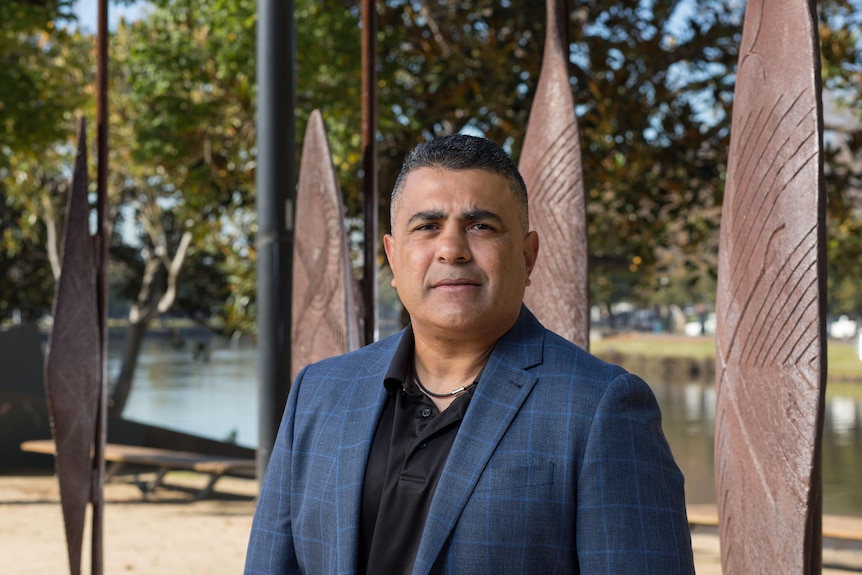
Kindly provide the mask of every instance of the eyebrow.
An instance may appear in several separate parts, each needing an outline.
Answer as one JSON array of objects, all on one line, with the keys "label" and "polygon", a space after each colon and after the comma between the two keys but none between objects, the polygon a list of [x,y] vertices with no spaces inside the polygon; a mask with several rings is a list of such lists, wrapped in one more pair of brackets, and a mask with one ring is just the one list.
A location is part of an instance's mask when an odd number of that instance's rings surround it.
[{"label": "eyebrow", "polygon": [[[480,209],[462,212],[459,219],[466,221],[474,221],[489,220],[502,223],[502,218],[492,211]],[[415,213],[409,219],[407,223],[411,224],[417,221],[434,221],[444,219],[446,216],[444,212],[437,210],[428,210]]]}]

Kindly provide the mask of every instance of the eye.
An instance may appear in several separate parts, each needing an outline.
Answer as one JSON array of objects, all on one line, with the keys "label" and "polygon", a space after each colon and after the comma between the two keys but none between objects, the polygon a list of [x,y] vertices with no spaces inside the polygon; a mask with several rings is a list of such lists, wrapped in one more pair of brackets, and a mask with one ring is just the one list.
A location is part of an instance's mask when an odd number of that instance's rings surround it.
[{"label": "eye", "polygon": [[493,227],[485,223],[480,222],[476,222],[469,225],[467,229],[470,230],[482,232],[487,231],[494,231]]}]

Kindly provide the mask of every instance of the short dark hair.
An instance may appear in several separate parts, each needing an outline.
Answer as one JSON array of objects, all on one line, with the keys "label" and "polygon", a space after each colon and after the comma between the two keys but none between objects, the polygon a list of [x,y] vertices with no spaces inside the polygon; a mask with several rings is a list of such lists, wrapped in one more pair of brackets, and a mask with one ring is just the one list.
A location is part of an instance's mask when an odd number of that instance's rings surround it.
[{"label": "short dark hair", "polygon": [[502,176],[507,180],[509,189],[514,195],[519,206],[521,224],[526,232],[529,228],[528,203],[526,185],[518,169],[508,154],[495,143],[485,138],[461,134],[456,134],[433,139],[418,145],[406,156],[390,197],[390,228],[394,222],[394,214],[399,201],[398,197],[403,190],[407,176],[413,171],[422,168],[439,168],[447,170],[479,170]]}]

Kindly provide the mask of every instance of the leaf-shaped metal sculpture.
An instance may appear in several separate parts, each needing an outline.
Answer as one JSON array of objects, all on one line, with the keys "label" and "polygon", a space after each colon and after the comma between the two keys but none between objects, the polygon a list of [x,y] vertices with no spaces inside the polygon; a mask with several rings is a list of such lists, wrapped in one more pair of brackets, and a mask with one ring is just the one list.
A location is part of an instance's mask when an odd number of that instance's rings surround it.
[{"label": "leaf-shaped metal sculpture", "polygon": [[57,284],[54,304],[53,321],[45,363],[45,384],[52,430],[57,452],[55,460],[60,487],[70,566],[72,575],[80,573],[83,537],[86,508],[92,494],[96,423],[100,399],[102,358],[97,301],[97,273],[94,243],[89,231],[88,185],[85,123],[81,120],[78,137],[78,151],[72,187],[69,197],[64,236],[61,274]]},{"label": "leaf-shaped metal sculpture", "polygon": [[292,369],[292,378],[307,364],[358,348],[360,339],[357,300],[357,287],[352,272],[345,229],[341,194],[332,160],[322,115],[315,109],[309,119],[305,135],[298,184],[296,208],[296,227],[293,274]]},{"label": "leaf-shaped metal sculpture", "polygon": [[726,574],[820,573],[821,514],[820,448],[825,380],[825,295],[824,218],[825,203],[822,179],[822,108],[815,3],[805,0],[749,0],[745,17],[734,104],[728,179],[722,213],[717,302],[717,404],[715,454],[716,483],[723,565]]},{"label": "leaf-shaped metal sculpture", "polygon": [[584,348],[588,347],[589,329],[588,242],[579,135],[568,71],[568,49],[562,27],[568,23],[562,0],[547,0],[547,26],[544,55],[537,91],[532,106],[519,167],[525,180],[530,197],[530,226],[540,234],[540,249],[538,261],[532,275],[532,284],[526,291],[525,302],[545,326]]}]

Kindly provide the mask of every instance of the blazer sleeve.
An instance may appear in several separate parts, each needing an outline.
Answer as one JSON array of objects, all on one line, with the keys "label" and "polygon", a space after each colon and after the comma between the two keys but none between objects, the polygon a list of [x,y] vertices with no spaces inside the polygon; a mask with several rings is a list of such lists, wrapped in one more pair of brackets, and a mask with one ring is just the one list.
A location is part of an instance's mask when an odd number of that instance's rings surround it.
[{"label": "blazer sleeve", "polygon": [[306,368],[299,373],[292,387],[267,468],[259,496],[250,534],[244,571],[245,575],[270,575],[274,573],[289,575],[301,573],[295,552],[290,514],[291,494],[290,490],[293,432],[298,393]]},{"label": "blazer sleeve", "polygon": [[580,572],[587,573],[693,574],[694,570],[689,527],[686,514],[683,477],[674,460],[661,428],[661,414],[654,395],[648,385],[635,375],[624,373],[614,378],[599,401],[589,433],[578,482],[576,532]]}]

